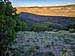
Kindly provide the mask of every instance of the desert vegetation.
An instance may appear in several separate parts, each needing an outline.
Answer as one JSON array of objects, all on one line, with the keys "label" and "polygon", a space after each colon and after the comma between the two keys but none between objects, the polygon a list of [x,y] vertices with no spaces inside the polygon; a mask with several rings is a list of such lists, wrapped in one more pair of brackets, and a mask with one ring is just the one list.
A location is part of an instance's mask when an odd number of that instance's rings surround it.
[{"label": "desert vegetation", "polygon": [[[70,32],[61,30],[62,31],[55,32],[51,31],[53,32],[48,31],[50,32],[47,31],[43,32],[38,32],[40,33],[36,32],[32,32],[34,31],[30,32],[27,31],[21,32],[16,33],[16,39],[13,41],[11,46],[9,47],[12,49],[8,50],[11,52],[8,54],[12,55],[10,54],[14,55],[17,55],[16,51],[17,52],[19,52],[18,55],[19,56],[50,56],[48,55],[53,56],[64,56],[62,55],[69,56],[74,56],[75,55],[74,51],[75,47],[74,49],[75,45],[75,40],[74,42],[75,38],[75,34],[71,33]],[[22,53],[21,51],[22,48]],[[12,51],[13,49],[13,53]]]},{"label": "desert vegetation", "polygon": [[[13,7],[10,1],[4,0],[3,1],[1,0],[0,3],[0,55],[3,56],[75,56],[75,18],[73,17],[74,18],[68,17],[60,17],[56,16],[54,17],[52,16],[53,17],[35,15],[28,13],[26,13],[26,14],[22,12],[23,13],[19,14],[16,13],[17,9]],[[33,9],[39,10],[38,12],[42,11],[37,8],[40,8],[46,11],[48,9],[49,11],[49,8],[55,11],[56,12],[55,10],[58,10],[58,8],[61,9],[61,8],[63,9],[63,7],[61,7],[61,6],[56,8],[52,7],[48,7],[46,8],[42,7],[34,8],[36,7],[31,7],[33,11]],[[64,6],[65,10],[66,8],[69,9],[69,10],[75,6],[71,6],[67,7],[69,6]],[[63,19],[59,21],[61,22],[58,22],[60,18],[61,19]],[[65,25],[63,28],[62,25]],[[46,13],[45,11],[44,15]],[[51,27],[54,26],[56,27]],[[68,7],[72,7],[70,8]],[[28,8],[27,9],[28,11]],[[59,27],[60,26],[62,27]],[[62,28],[64,29],[61,29]]]},{"label": "desert vegetation", "polygon": [[43,24],[33,24],[32,27],[32,31],[40,32],[41,31],[49,31],[50,29],[50,25],[48,24],[41,23]]},{"label": "desert vegetation", "polygon": [[[15,35],[16,29],[19,31],[20,31],[20,29],[22,30],[25,29],[25,24],[26,26],[25,22],[24,22],[19,19],[18,18],[16,14],[16,9],[12,7],[11,2],[9,1],[5,2],[7,1],[1,1],[0,4],[0,55],[3,56],[5,55],[6,50],[7,50],[10,43],[15,39]],[[18,22],[19,20],[19,24]],[[18,27],[17,25],[18,23]],[[17,21],[17,19],[18,19],[18,20]],[[22,22],[22,23],[21,24],[21,22]],[[24,26],[24,27],[23,28],[23,26]],[[22,27],[22,29],[21,28]],[[19,30],[18,30],[18,29],[19,29]]]}]

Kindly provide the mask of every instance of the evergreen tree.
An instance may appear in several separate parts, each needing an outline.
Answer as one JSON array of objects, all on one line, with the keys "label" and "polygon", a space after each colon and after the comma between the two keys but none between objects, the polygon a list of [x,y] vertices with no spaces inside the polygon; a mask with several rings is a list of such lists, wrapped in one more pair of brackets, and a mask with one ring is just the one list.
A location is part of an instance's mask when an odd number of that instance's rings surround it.
[{"label": "evergreen tree", "polygon": [[[26,22],[24,22],[19,19],[18,20],[18,16],[16,16],[16,8],[13,8],[11,2],[8,0],[3,0],[5,1],[1,0],[0,1],[1,1],[0,4],[0,55],[3,56],[4,56],[4,54],[7,49],[9,45],[15,38],[15,29],[17,31],[21,31],[26,29],[27,24],[24,23]],[[17,26],[16,27],[16,25],[17,25]]]},{"label": "evergreen tree", "polygon": [[11,4],[11,2],[6,2],[6,3],[1,0],[3,2],[0,2],[0,55],[3,56],[4,56],[4,53],[8,47],[8,46],[14,39],[15,34],[14,36],[15,33],[15,30],[14,29],[16,26],[16,20],[13,19],[12,14],[13,9],[11,8],[13,8]]}]

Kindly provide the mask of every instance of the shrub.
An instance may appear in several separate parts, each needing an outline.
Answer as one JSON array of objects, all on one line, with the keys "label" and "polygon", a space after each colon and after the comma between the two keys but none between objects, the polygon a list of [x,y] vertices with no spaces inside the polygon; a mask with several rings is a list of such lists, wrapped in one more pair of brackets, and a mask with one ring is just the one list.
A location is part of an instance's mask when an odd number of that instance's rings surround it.
[{"label": "shrub", "polygon": [[74,53],[75,55],[75,49],[71,51]]},{"label": "shrub", "polygon": [[38,46],[31,46],[33,47],[29,48],[30,53],[31,52],[35,50],[36,49],[40,49],[40,47]]},{"label": "shrub", "polygon": [[35,24],[32,26],[32,30],[37,32],[44,31],[48,31],[50,29],[50,25],[48,24]]},{"label": "shrub", "polygon": [[57,29],[52,30],[55,32],[56,32],[60,31]]},{"label": "shrub", "polygon": [[48,54],[48,55],[55,56],[55,54],[54,53],[49,51]]},{"label": "shrub", "polygon": [[29,49],[30,53],[31,52],[35,50],[36,48],[34,46],[30,48]]},{"label": "shrub", "polygon": [[27,40],[27,42],[30,42],[30,40]]},{"label": "shrub", "polygon": [[63,54],[64,55],[67,51],[67,49],[63,48],[62,47],[61,51]]},{"label": "shrub", "polygon": [[40,46],[35,46],[36,49],[40,49]]},{"label": "shrub", "polygon": [[16,31],[23,31],[27,30],[28,25],[24,22],[24,21],[16,20],[17,22],[16,26],[17,25],[15,28]]},{"label": "shrub", "polygon": [[37,42],[37,40],[36,39],[32,39],[32,42]]},{"label": "shrub", "polygon": [[73,40],[69,39],[64,39],[64,41],[66,44],[70,44]]},{"label": "shrub", "polygon": [[75,29],[69,29],[69,33],[70,31],[71,33],[75,32]]},{"label": "shrub", "polygon": [[64,28],[66,29],[64,30],[74,29],[75,32],[75,24],[70,24]]}]

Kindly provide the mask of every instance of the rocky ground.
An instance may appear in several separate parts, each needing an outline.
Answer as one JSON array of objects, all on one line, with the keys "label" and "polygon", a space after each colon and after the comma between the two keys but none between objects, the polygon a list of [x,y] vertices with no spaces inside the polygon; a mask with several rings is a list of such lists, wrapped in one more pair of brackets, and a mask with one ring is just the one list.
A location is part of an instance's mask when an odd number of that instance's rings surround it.
[{"label": "rocky ground", "polygon": [[51,32],[46,32],[48,31],[42,32],[30,32],[26,31],[24,32],[20,32],[16,33],[16,38],[12,44],[11,44],[9,49],[8,52],[10,55],[8,56],[61,56],[63,55],[66,56],[64,55],[69,56],[75,56],[75,33],[70,33],[66,31]]}]

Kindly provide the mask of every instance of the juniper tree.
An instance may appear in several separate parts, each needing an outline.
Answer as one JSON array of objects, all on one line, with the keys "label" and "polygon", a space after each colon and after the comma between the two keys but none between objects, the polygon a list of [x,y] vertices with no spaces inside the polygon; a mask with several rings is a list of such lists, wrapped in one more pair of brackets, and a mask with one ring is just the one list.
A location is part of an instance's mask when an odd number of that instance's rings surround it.
[{"label": "juniper tree", "polygon": [[12,13],[11,11],[14,9],[9,9],[12,7],[13,8],[10,2],[6,2],[5,4],[5,2],[1,0],[3,2],[0,2],[0,55],[3,56],[4,56],[4,54],[6,50],[8,47],[8,46],[11,42],[12,41],[14,40],[14,35],[15,37],[14,32],[15,32],[14,28],[16,25],[16,21],[11,17],[13,16],[9,16],[13,14]]}]

